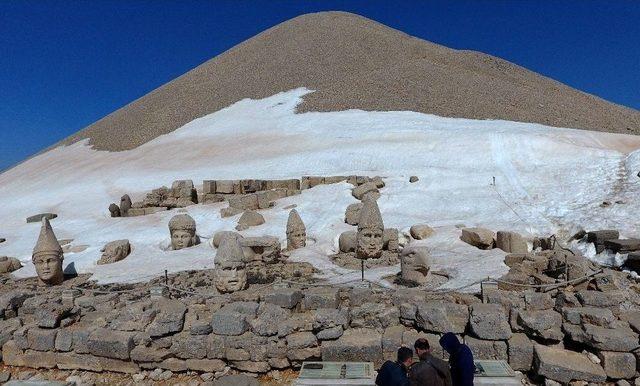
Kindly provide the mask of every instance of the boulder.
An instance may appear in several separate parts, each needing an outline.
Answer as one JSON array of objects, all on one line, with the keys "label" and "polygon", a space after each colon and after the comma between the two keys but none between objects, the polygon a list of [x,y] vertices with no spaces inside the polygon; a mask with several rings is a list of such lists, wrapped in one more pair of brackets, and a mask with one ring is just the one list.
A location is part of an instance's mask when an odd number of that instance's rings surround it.
[{"label": "boulder", "polygon": [[300,302],[303,296],[301,291],[297,289],[289,288],[283,288],[281,289],[273,289],[266,293],[261,296],[263,301],[267,303],[273,304],[283,308],[292,309],[296,307]]},{"label": "boulder", "polygon": [[522,237],[521,235],[515,232],[507,231],[498,231],[496,237],[496,246],[504,251],[508,253],[527,253],[528,249],[526,241]]},{"label": "boulder", "polygon": [[216,232],[215,232],[212,238],[212,243],[215,248],[218,248],[221,242],[224,237],[231,236],[240,239],[242,239],[242,235],[234,231],[218,231]]},{"label": "boulder", "polygon": [[521,310],[517,310],[516,322],[518,327],[522,328],[527,335],[536,338],[553,341],[559,341],[563,339],[563,335],[561,330],[562,322],[562,316],[558,313],[552,310],[533,311]]},{"label": "boulder", "polygon": [[502,306],[494,304],[475,304],[471,307],[470,324],[471,330],[475,336],[481,339],[494,340],[506,340],[510,338],[512,334],[507,317]]},{"label": "boulder", "polygon": [[241,230],[245,229],[249,227],[261,225],[265,223],[264,217],[259,213],[252,210],[246,210],[239,219],[236,228],[237,230]]},{"label": "boulder", "polygon": [[640,239],[618,239],[616,240],[607,240],[604,242],[605,248],[610,250],[615,253],[625,254],[630,252],[634,252],[640,250]]},{"label": "boulder", "polygon": [[410,176],[409,181],[410,183],[414,183],[418,181],[419,181],[419,177],[417,176]]},{"label": "boulder", "polygon": [[248,331],[250,326],[245,315],[238,312],[227,310],[221,310],[213,313],[211,324],[213,333],[219,335],[240,335]]},{"label": "boulder", "polygon": [[494,241],[495,235],[493,231],[483,228],[462,228],[462,234],[460,238],[462,241],[467,243],[480,249],[492,249],[494,246]]},{"label": "boulder", "polygon": [[287,347],[290,349],[300,349],[317,346],[318,342],[315,335],[310,332],[298,332],[289,335],[286,337]]},{"label": "boulder", "polygon": [[472,352],[475,359],[504,360],[508,360],[508,354],[507,343],[504,341],[480,340],[467,335],[464,339],[465,342],[469,347]]},{"label": "boulder", "polygon": [[33,350],[42,351],[53,351],[55,346],[55,342],[57,330],[53,329],[35,328],[29,328],[27,333],[27,337],[28,347]]},{"label": "boulder", "polygon": [[378,188],[375,182],[367,182],[365,183],[354,188],[353,187],[352,193],[353,197],[354,197],[359,200],[362,200],[366,194],[371,193],[378,193]]},{"label": "boulder", "polygon": [[602,367],[592,362],[586,355],[572,351],[535,344],[534,347],[534,369],[538,375],[549,379],[564,383],[568,383],[573,380],[580,380],[590,382],[604,382],[606,379],[606,375]]},{"label": "boulder", "polygon": [[533,359],[534,343],[524,334],[520,333],[516,333],[507,341],[508,349],[508,361],[513,370],[527,372],[531,370]]},{"label": "boulder", "polygon": [[338,243],[340,252],[346,253],[355,252],[357,239],[357,231],[344,231],[339,237]]},{"label": "boulder", "polygon": [[22,266],[21,262],[17,259],[13,257],[1,256],[0,257],[0,274],[9,273],[21,268]]},{"label": "boulder", "polygon": [[254,210],[259,209],[258,198],[256,194],[242,194],[240,195],[236,195],[228,197],[229,207],[245,211],[248,210]]},{"label": "boulder", "polygon": [[340,303],[339,290],[338,288],[324,287],[312,287],[305,292],[303,304],[305,310],[313,310],[322,308],[337,309]]},{"label": "boulder", "polygon": [[586,306],[588,307],[566,307],[562,309],[564,319],[569,323],[577,325],[586,324],[591,324],[606,327],[608,327],[612,325],[616,319],[610,309]]},{"label": "boulder", "polygon": [[410,232],[411,237],[417,240],[422,240],[427,238],[431,236],[434,232],[434,231],[429,225],[425,224],[416,224],[412,226],[411,225]]}]

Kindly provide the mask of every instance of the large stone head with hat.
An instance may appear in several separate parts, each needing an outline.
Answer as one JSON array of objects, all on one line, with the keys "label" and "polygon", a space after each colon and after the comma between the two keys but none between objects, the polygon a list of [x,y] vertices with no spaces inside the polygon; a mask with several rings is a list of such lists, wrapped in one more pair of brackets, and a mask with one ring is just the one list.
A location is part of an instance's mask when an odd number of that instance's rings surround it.
[{"label": "large stone head with hat", "polygon": [[366,199],[360,212],[356,242],[356,258],[363,259],[378,258],[381,256],[383,247],[383,238],[384,226],[379,208],[376,201],[372,199]]},{"label": "large stone head with hat", "polygon": [[187,214],[180,214],[171,218],[169,222],[169,228],[171,236],[171,247],[173,250],[177,250],[193,246],[199,243],[199,239],[196,233],[196,224],[194,219]]},{"label": "large stone head with hat", "polygon": [[244,258],[244,254],[238,238],[231,235],[225,235],[218,248],[215,258],[215,274],[214,283],[217,290],[222,293],[227,293],[239,291],[247,287],[247,279],[246,264]]},{"label": "large stone head with hat", "polygon": [[63,258],[63,251],[53,231],[48,219],[43,218],[39,237],[33,251],[32,257],[32,261],[34,265],[39,279],[42,284],[49,285],[57,285],[62,283],[64,279],[64,275],[62,266]]},{"label": "large stone head with hat", "polygon": [[287,249],[291,250],[301,248],[306,246],[306,228],[300,216],[294,208],[289,214],[286,230],[287,240]]}]

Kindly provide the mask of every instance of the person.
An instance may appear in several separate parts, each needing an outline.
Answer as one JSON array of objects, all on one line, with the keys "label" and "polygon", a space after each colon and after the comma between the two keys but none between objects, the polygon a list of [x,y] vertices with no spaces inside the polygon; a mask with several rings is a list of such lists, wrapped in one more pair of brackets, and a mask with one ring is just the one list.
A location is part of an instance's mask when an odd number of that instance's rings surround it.
[{"label": "person", "polygon": [[473,386],[473,382],[475,370],[473,355],[470,349],[467,345],[460,343],[457,337],[453,333],[448,332],[441,337],[439,342],[443,349],[449,353],[449,364],[452,376],[453,386]]},{"label": "person", "polygon": [[452,386],[452,380],[450,371],[446,362],[431,355],[430,345],[427,339],[420,338],[415,341],[414,346],[415,351],[420,361],[412,366],[409,371],[409,382],[411,386]]},{"label": "person", "polygon": [[385,362],[380,369],[376,378],[376,386],[409,386],[409,381],[407,376],[407,372],[413,361],[413,351],[407,347],[400,347],[397,352],[397,362],[387,361]]}]

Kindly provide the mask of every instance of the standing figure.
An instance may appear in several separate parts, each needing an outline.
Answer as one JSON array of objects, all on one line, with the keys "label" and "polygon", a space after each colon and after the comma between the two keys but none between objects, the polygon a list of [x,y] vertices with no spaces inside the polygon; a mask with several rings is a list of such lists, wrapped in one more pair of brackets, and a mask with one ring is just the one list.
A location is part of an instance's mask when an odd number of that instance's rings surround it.
[{"label": "standing figure", "polygon": [[467,345],[460,343],[457,337],[452,332],[447,332],[439,340],[441,346],[449,355],[449,362],[454,386],[473,386],[473,382],[475,370],[473,355],[470,349]]},{"label": "standing figure", "polygon": [[196,224],[194,219],[187,214],[180,214],[171,218],[169,222],[169,227],[171,238],[171,247],[173,250],[177,250],[190,247],[199,244],[200,240],[196,233]]},{"label": "standing figure", "polygon": [[409,368],[410,368],[413,361],[413,351],[407,347],[400,347],[397,352],[397,361],[393,362],[389,360],[384,363],[380,369],[376,378],[376,386],[409,386],[409,382],[407,374]]},{"label": "standing figure", "polygon": [[420,338],[415,341],[414,346],[415,352],[421,361],[413,365],[409,371],[409,380],[411,386],[452,386],[452,377],[447,363],[439,358],[434,357],[431,353],[429,342],[426,338]]},{"label": "standing figure", "polygon": [[296,210],[292,209],[290,213],[288,218],[286,230],[287,240],[287,249],[290,250],[301,248],[306,246],[306,228],[301,218]]},{"label": "standing figure", "polygon": [[32,261],[35,267],[40,283],[49,286],[62,284],[64,276],[62,265],[63,259],[63,251],[57,239],[47,218],[43,218],[39,237],[33,250]]},{"label": "standing figure", "polygon": [[383,245],[383,238],[384,226],[378,205],[375,200],[365,200],[360,213],[358,224],[358,229],[356,237],[356,257],[359,259],[367,259],[378,258],[382,255]]},{"label": "standing figure", "polygon": [[214,275],[214,283],[217,290],[222,293],[229,293],[244,290],[247,286],[247,279],[246,264],[244,258],[244,254],[238,238],[228,235],[222,239],[216,254],[214,263],[215,267]]}]

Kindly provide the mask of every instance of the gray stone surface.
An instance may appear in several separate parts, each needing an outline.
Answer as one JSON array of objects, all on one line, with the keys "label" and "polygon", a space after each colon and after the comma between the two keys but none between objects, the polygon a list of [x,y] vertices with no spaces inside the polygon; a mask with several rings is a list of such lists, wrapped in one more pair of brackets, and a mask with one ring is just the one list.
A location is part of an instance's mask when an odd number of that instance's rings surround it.
[{"label": "gray stone surface", "polygon": [[53,213],[40,213],[42,214],[38,214],[27,217],[26,222],[29,223],[34,223],[41,222],[43,218],[47,218],[45,219],[50,220],[57,218],[57,214]]},{"label": "gray stone surface", "polygon": [[295,308],[299,303],[303,296],[301,291],[297,289],[289,288],[285,288],[281,289],[277,289],[270,291],[262,297],[264,302],[270,303],[284,308],[291,309]]},{"label": "gray stone surface", "polygon": [[592,324],[607,327],[611,326],[616,319],[610,309],[604,308],[591,307],[587,306],[588,307],[566,307],[562,309],[564,319],[569,323],[578,325],[583,324]]},{"label": "gray stone surface", "polygon": [[460,239],[465,242],[480,249],[489,249],[493,248],[494,244],[495,235],[493,231],[483,228],[479,228],[464,228],[461,230],[462,232]]},{"label": "gray stone surface", "polygon": [[247,331],[250,327],[245,315],[238,312],[228,311],[219,311],[213,314],[211,324],[213,333],[220,335],[240,335]]},{"label": "gray stone surface", "polygon": [[306,310],[313,310],[321,308],[336,308],[340,305],[339,290],[340,289],[327,287],[314,287],[316,288],[311,288],[305,291],[304,296],[303,305]]},{"label": "gray stone surface", "polygon": [[511,253],[528,253],[528,247],[526,242],[521,235],[515,232],[507,231],[498,231],[496,235],[496,247],[501,249],[506,252]]},{"label": "gray stone surface", "polygon": [[159,337],[181,331],[184,324],[184,318],[187,308],[180,300],[159,298],[157,301],[156,305],[158,312],[155,318],[147,328],[146,330],[150,335],[152,337]]},{"label": "gray stone surface", "polygon": [[562,340],[563,336],[561,329],[562,323],[562,316],[558,313],[552,310],[535,311],[519,310],[517,313],[517,325],[523,329],[527,335],[534,337],[552,341],[558,341]]},{"label": "gray stone surface", "polygon": [[494,340],[506,340],[510,338],[512,334],[507,317],[504,310],[500,305],[492,304],[475,304],[471,307],[470,324],[471,330],[475,336],[481,339]]},{"label": "gray stone surface", "polygon": [[330,341],[323,341],[321,347],[323,361],[371,361],[377,366],[381,365],[383,359],[381,341],[381,334],[374,330],[366,329],[348,329],[338,340]]},{"label": "gray stone surface", "polygon": [[469,318],[468,306],[464,305],[452,303],[430,302],[418,304],[416,318],[416,322],[417,326],[428,332],[435,332],[439,333],[452,332],[457,334],[465,331]]},{"label": "gray stone surface", "polygon": [[524,334],[516,333],[507,341],[508,349],[508,360],[509,364],[514,370],[527,372],[531,369],[533,360],[533,347],[534,343]]},{"label": "gray stone surface", "polygon": [[508,360],[508,352],[507,343],[504,341],[497,341],[476,339],[468,335],[464,337],[464,341],[469,347],[473,353],[474,359],[503,360]]},{"label": "gray stone surface", "polygon": [[534,367],[538,375],[560,382],[567,383],[573,380],[581,380],[591,382],[604,382],[606,379],[606,375],[602,367],[592,362],[586,355],[579,353],[559,348],[548,347],[537,344],[534,347]]},{"label": "gray stone surface", "polygon": [[116,331],[110,330],[103,328],[99,328],[90,333],[87,343],[88,348],[90,353],[97,356],[120,359],[129,359],[130,353],[134,346],[133,338],[134,334],[130,332]]},{"label": "gray stone surface", "polygon": [[410,227],[410,236],[417,240],[422,240],[427,238],[433,235],[434,231],[429,225],[425,224],[416,224]]},{"label": "gray stone surface", "polygon": [[37,328],[29,328],[27,335],[28,347],[33,350],[42,351],[53,351],[55,346],[55,342],[57,330],[53,329],[49,329]]},{"label": "gray stone surface", "polygon": [[598,354],[607,377],[614,379],[630,379],[634,377],[636,373],[636,357],[631,353],[611,352],[603,351]]}]

